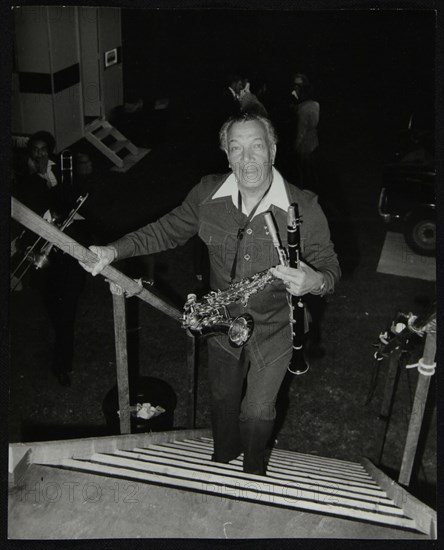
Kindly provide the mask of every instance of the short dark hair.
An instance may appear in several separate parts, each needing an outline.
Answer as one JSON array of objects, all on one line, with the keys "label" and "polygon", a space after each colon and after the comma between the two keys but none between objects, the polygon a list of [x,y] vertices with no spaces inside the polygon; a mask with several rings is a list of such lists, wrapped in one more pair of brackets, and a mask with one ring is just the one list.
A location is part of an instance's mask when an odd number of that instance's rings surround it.
[{"label": "short dark hair", "polygon": [[301,98],[305,99],[310,97],[313,91],[312,86],[309,79],[305,74],[301,73],[294,73],[293,77],[292,78],[292,84],[296,78],[300,79],[302,81],[301,88]]},{"label": "short dark hair", "polygon": [[56,144],[55,139],[51,133],[46,131],[39,131],[30,136],[27,146],[28,150],[32,150],[31,149],[34,143],[38,141],[42,141],[46,143],[49,153],[53,153]]},{"label": "short dark hair", "polygon": [[220,148],[226,152],[228,149],[227,136],[229,131],[233,124],[238,122],[257,121],[263,124],[265,129],[268,141],[273,145],[277,144],[278,139],[276,131],[271,121],[267,118],[263,116],[250,113],[243,113],[243,114],[232,116],[223,124],[220,130],[219,135]]},{"label": "short dark hair", "polygon": [[226,84],[227,86],[231,86],[232,84],[242,80],[243,79],[241,75],[238,73],[231,73],[227,75]]}]

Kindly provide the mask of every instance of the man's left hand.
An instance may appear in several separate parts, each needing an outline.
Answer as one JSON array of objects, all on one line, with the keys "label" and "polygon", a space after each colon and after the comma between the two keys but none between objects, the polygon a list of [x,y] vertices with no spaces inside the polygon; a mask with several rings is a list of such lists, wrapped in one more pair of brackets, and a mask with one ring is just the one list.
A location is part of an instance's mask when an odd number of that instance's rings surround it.
[{"label": "man's left hand", "polygon": [[271,268],[271,272],[275,277],[280,279],[284,282],[288,292],[295,296],[301,296],[319,290],[324,281],[322,273],[316,271],[302,261],[300,261],[299,268],[286,267],[281,265]]}]

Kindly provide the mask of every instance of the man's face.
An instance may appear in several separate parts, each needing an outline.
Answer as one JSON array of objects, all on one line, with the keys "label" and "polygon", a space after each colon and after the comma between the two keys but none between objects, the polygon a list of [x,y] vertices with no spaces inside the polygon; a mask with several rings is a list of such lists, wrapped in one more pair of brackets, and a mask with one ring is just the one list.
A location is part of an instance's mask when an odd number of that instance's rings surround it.
[{"label": "man's face", "polygon": [[45,141],[37,140],[31,145],[30,150],[30,156],[32,160],[36,162],[41,160],[48,159],[48,149],[47,145]]},{"label": "man's face", "polygon": [[91,160],[87,154],[86,154],[81,153],[77,155],[76,162],[76,167],[77,175],[81,176],[85,176],[90,175],[93,171],[93,167],[92,162]]},{"label": "man's face", "polygon": [[232,87],[233,91],[237,94],[239,94],[243,88],[243,81],[239,79],[239,80],[232,83]]},{"label": "man's face", "polygon": [[251,190],[260,188],[269,181],[276,151],[276,146],[268,143],[266,131],[261,121],[251,120],[249,121],[243,121],[234,123],[229,130],[227,138],[227,144],[228,148],[227,155],[230,166],[236,176],[239,185],[243,187]]},{"label": "man's face", "polygon": [[293,89],[299,97],[303,86],[303,81],[298,77],[296,77],[293,82]]}]

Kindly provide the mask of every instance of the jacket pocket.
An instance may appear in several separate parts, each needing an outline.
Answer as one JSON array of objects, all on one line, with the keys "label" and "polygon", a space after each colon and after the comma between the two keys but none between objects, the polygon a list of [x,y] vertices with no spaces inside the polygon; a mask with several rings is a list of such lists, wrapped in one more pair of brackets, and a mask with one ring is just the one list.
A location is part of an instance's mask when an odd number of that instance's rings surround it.
[{"label": "jacket pocket", "polygon": [[207,245],[211,264],[218,269],[223,271],[233,260],[236,248],[236,234],[223,229],[220,227],[207,222],[202,222],[199,228],[198,234],[201,240]]}]

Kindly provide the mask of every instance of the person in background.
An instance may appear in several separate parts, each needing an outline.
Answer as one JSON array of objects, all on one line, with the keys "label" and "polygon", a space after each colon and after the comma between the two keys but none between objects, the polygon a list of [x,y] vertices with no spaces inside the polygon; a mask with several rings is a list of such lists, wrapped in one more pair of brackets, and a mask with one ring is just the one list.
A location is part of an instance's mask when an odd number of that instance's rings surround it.
[{"label": "person in background", "polygon": [[[53,247],[49,254],[44,268],[30,270],[31,286],[38,288],[41,293],[54,333],[54,343],[52,360],[50,368],[60,385],[67,386],[71,385],[70,374],[73,370],[75,320],[78,300],[84,286],[85,274],[77,262],[72,257]],[[61,171],[54,155],[55,140],[49,132],[39,131],[29,138],[26,163],[27,170],[13,192],[15,197],[47,221],[58,225],[62,224],[76,204],[77,195],[71,181],[63,181]],[[79,211],[65,232],[77,241],[84,245],[91,243],[88,227],[84,218]],[[25,231],[14,244],[20,255],[26,254],[27,249],[36,239],[35,234]],[[43,241],[34,251],[40,252]]]},{"label": "person in background", "polygon": [[239,114],[240,110],[240,96],[243,86],[243,82],[242,78],[239,74],[233,73],[227,76],[226,82],[215,107],[217,120],[215,126],[219,129],[223,122],[231,116]]},{"label": "person in background", "polygon": [[267,210],[272,212],[285,247],[287,231],[287,211],[290,203],[297,202],[304,220],[301,229],[301,241],[303,245],[303,261],[286,286],[278,279],[253,296],[246,307],[239,303],[228,306],[232,318],[247,312],[254,317],[255,327],[251,337],[241,349],[231,347],[225,334],[218,333],[208,337],[208,372],[211,397],[211,416],[214,444],[213,461],[227,463],[244,453],[243,468],[245,472],[266,475],[266,448],[272,433],[276,415],[275,402],[292,354],[292,341],[287,290],[302,296],[311,293],[321,295],[332,292],[341,272],[330,236],[327,222],[314,194],[289,184],[273,166],[277,148],[277,136],[270,121],[262,116],[245,114],[228,119],[220,130],[220,145],[226,156],[230,170],[227,174],[207,175],[189,193],[182,204],[158,220],[135,231],[104,247],[89,247],[97,256],[97,262],[80,264],[95,276],[112,262],[130,257],[155,253],[184,244],[197,233],[209,250],[210,272],[210,287],[214,290],[228,288],[230,284],[252,276],[279,263],[278,254],[268,233],[264,217]]},{"label": "person in background", "polygon": [[317,190],[318,186],[317,157],[317,152],[319,144],[318,133],[318,129],[320,110],[319,103],[313,100],[311,96],[312,90],[308,77],[300,73],[296,73],[293,78],[291,95],[292,97],[290,108],[293,115],[294,126],[293,149],[295,156],[299,187]]},{"label": "person in background", "polygon": [[240,108],[242,113],[256,114],[267,118],[268,114],[265,107],[258,98],[258,94],[265,93],[266,89],[266,84],[262,83],[257,89],[258,90],[254,89],[255,94],[251,89],[251,84],[248,78],[244,80],[244,85],[239,95],[240,99]]}]

